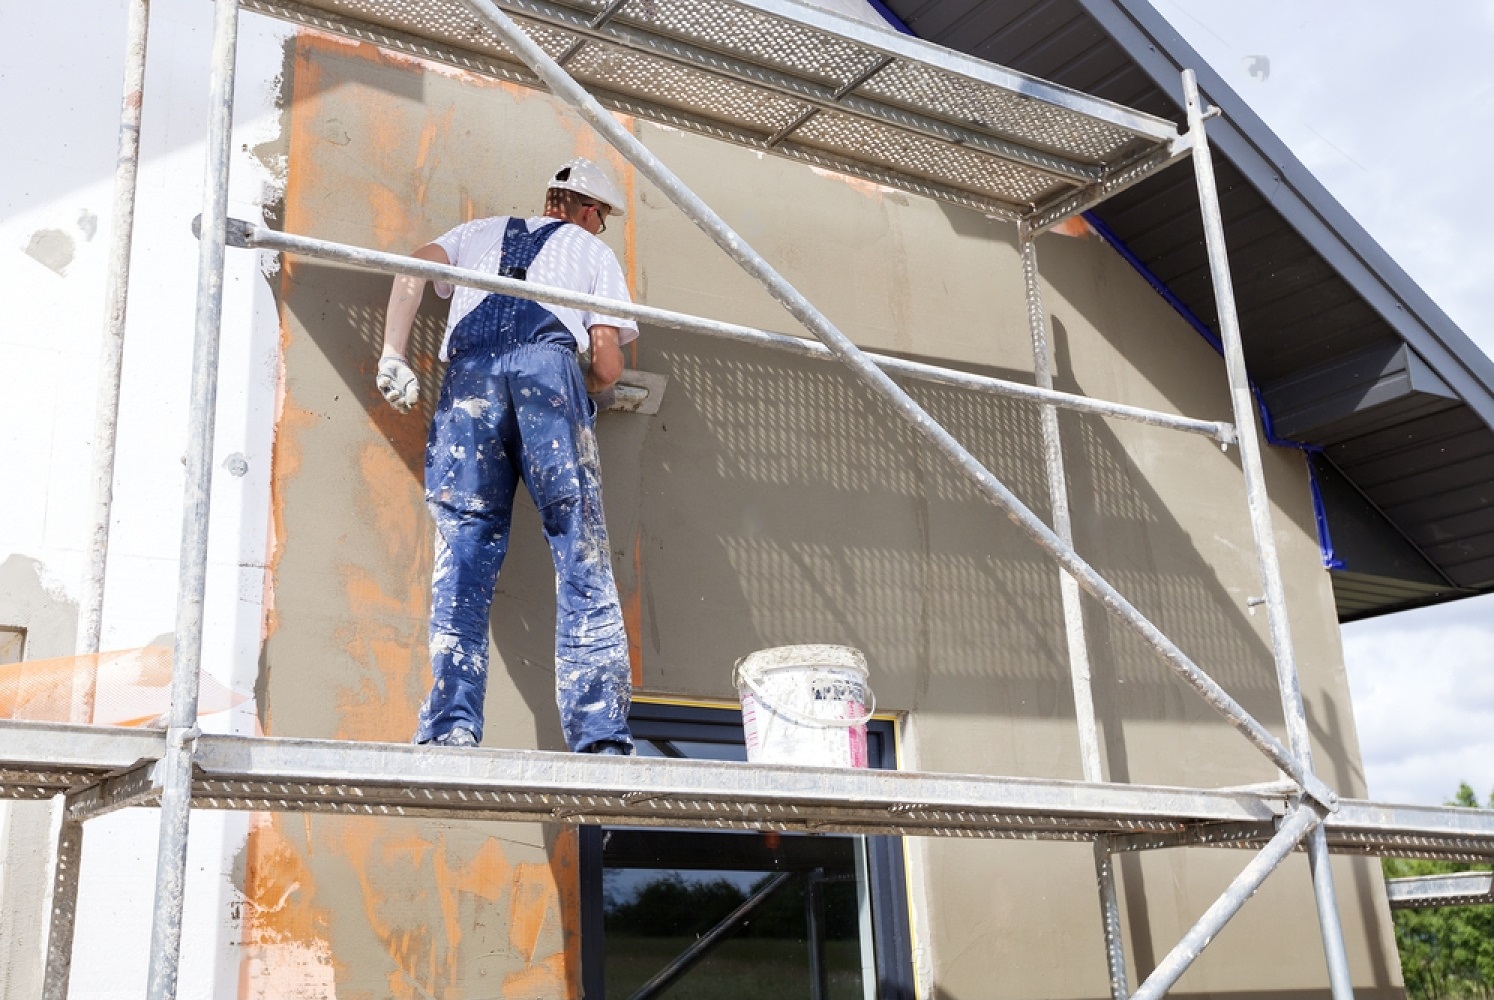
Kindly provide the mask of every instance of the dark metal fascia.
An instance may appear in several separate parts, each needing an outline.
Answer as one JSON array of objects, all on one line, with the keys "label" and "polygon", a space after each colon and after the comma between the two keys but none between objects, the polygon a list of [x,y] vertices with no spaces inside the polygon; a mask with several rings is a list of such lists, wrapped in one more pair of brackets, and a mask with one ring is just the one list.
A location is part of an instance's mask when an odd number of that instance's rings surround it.
[{"label": "dark metal fascia", "polygon": [[1440,564],[1427,555],[1421,546],[1366,493],[1364,489],[1323,450],[1308,459],[1310,464],[1315,457],[1331,468],[1336,475],[1354,491],[1374,515],[1378,516],[1394,535],[1398,536],[1440,578],[1449,590],[1459,591],[1459,596],[1470,596],[1472,591],[1457,584]]},{"label": "dark metal fascia", "polygon": [[1181,69],[1193,67],[1208,98],[1223,109],[1224,115],[1209,127],[1212,142],[1281,215],[1428,363],[1489,426],[1494,427],[1494,364],[1352,217],[1231,88],[1145,0],[1075,0],[1181,109]]}]

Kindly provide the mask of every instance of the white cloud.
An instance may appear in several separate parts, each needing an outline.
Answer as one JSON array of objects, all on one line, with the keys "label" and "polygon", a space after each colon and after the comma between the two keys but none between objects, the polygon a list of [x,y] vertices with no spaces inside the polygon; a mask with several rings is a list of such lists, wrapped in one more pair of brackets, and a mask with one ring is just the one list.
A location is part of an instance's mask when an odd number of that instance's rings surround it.
[{"label": "white cloud", "polygon": [[[1494,17],[1494,3],[1439,5],[1433,17],[1397,0],[1324,0],[1310,5],[1291,0],[1151,0],[1157,8],[1408,273],[1487,352],[1494,353],[1494,263],[1494,201],[1482,196],[1494,143]],[[1262,81],[1247,72],[1247,57],[1260,55],[1270,59],[1270,74]]]},{"label": "white cloud", "polygon": [[[1487,353],[1494,353],[1494,201],[1486,196],[1488,169],[1494,154],[1494,0],[1427,7],[1390,0],[1254,0],[1151,0],[1156,7],[1438,305]],[[1370,792],[1378,799],[1439,805],[1466,780],[1485,801],[1494,785],[1494,596],[1381,618],[1344,627],[1345,653]],[[1269,58],[1271,72],[1262,79],[1248,72],[1250,56]]]},{"label": "white cloud", "polygon": [[1349,625],[1343,629],[1352,696],[1371,794],[1377,799],[1436,804],[1450,797],[1460,782],[1467,781],[1484,800],[1494,788],[1494,613],[1494,598],[1486,597]]}]

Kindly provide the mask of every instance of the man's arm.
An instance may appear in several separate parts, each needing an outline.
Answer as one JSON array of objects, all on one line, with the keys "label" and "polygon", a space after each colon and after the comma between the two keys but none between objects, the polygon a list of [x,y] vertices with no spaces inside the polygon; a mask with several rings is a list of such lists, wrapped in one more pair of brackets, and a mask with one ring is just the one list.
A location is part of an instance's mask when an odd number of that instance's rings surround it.
[{"label": "man's arm", "polygon": [[[394,356],[404,359],[413,322],[424,294],[426,280],[399,274],[394,279],[386,313],[382,356]],[[447,253],[439,244],[429,243],[412,252],[411,256],[444,265],[450,263]]]},{"label": "man's arm", "polygon": [[589,328],[591,365],[586,374],[586,386],[588,393],[597,394],[613,386],[622,375],[624,363],[620,345],[620,333],[617,327],[605,325],[595,325]]},{"label": "man's arm", "polygon": [[[406,362],[406,352],[413,323],[424,294],[426,280],[398,274],[394,279],[387,308],[383,344],[375,385],[395,409],[406,412],[414,407],[419,397],[418,381]],[[413,257],[441,264],[450,264],[447,252],[439,244],[429,243],[413,251]]]}]

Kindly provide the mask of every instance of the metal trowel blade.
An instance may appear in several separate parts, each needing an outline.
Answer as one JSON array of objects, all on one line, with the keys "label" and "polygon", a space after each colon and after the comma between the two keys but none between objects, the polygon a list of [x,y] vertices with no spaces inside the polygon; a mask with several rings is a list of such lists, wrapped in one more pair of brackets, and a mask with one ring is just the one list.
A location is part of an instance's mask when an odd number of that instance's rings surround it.
[{"label": "metal trowel blade", "polygon": [[625,369],[615,386],[615,401],[607,408],[611,411],[632,412],[651,416],[659,411],[667,379],[664,375],[629,369]]}]

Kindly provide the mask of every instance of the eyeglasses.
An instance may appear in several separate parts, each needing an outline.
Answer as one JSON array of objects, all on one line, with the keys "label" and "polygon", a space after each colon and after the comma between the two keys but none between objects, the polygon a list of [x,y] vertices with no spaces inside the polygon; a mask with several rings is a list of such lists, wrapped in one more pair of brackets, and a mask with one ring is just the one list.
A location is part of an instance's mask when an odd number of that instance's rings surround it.
[{"label": "eyeglasses", "polygon": [[601,223],[600,232],[606,232],[606,219],[611,210],[609,206],[604,203],[591,199],[583,197],[578,197],[578,201],[583,209],[594,209],[598,212],[598,216]]}]

